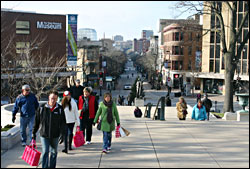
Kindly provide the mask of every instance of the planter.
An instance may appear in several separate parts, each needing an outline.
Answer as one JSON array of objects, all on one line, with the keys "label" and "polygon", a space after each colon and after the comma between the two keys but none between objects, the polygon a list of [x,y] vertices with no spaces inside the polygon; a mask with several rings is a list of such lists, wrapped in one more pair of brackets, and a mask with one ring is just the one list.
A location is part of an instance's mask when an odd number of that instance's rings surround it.
[{"label": "planter", "polygon": [[7,150],[11,148],[15,145],[21,141],[20,130],[20,126],[16,126],[12,128],[7,131],[2,131],[1,134],[1,149],[3,150]]}]

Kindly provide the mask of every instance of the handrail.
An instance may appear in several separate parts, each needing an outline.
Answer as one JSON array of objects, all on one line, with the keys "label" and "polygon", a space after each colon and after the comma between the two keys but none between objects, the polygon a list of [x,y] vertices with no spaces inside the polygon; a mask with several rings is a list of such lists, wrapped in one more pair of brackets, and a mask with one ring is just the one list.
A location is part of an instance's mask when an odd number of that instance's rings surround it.
[{"label": "handrail", "polygon": [[158,109],[159,104],[162,98],[161,97],[158,101],[154,114],[153,118],[151,119],[154,120],[155,120],[155,116]]}]

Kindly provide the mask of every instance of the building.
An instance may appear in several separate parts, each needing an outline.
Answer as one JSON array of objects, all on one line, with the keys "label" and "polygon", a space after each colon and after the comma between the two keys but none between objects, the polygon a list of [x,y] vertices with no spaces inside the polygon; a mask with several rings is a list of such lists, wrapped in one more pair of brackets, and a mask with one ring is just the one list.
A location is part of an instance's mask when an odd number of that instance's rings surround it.
[{"label": "building", "polygon": [[114,45],[116,45],[114,47],[118,50],[124,51],[125,50],[132,49],[132,43],[134,43],[130,40],[126,41],[116,41]]},{"label": "building", "polygon": [[133,51],[143,55],[144,54],[147,52],[150,46],[150,40],[144,39],[138,39],[140,40],[134,39],[133,41],[133,45],[132,47]]},{"label": "building", "polygon": [[117,36],[114,36],[114,40],[115,42],[119,41],[123,41],[123,36],[119,35],[115,35]]},{"label": "building", "polygon": [[150,40],[150,37],[153,36],[153,30],[142,30],[142,34],[141,38],[144,39]]},{"label": "building", "polygon": [[169,79],[172,83],[174,88],[180,88],[187,83],[191,83],[198,88],[200,84],[199,85],[199,80],[192,79],[192,72],[200,72],[201,64],[202,39],[202,26],[197,21],[195,25],[191,20],[191,23],[187,22],[181,23],[173,23],[167,26],[162,30],[163,34],[163,45],[160,46],[161,51],[162,51],[160,59],[162,59],[162,66],[164,65],[162,73],[163,75],[163,82],[166,83]]},{"label": "building", "polygon": [[[203,29],[212,29],[212,31],[207,33],[203,38],[202,49],[202,73],[198,76],[201,80],[201,92],[213,92],[214,90],[224,95],[225,88],[224,73],[225,71],[224,58],[221,51],[220,35],[213,30],[216,29],[220,29],[219,24],[218,18],[214,14],[210,15],[203,15]],[[242,81],[248,84],[249,87],[249,38],[241,54],[241,58],[234,76],[235,81],[239,75]],[[246,10],[249,10],[247,5],[247,1],[237,1],[237,16],[236,25],[238,29],[241,20]],[[216,5],[221,5],[222,9],[222,13],[224,21],[225,27],[225,32],[227,36],[229,29],[229,13],[227,8],[225,4],[220,2],[220,3]],[[241,42],[243,38],[249,31],[249,20],[248,18],[243,28],[242,33],[239,38]],[[228,44],[230,38],[226,38],[226,43]],[[239,46],[239,43],[236,45]]]},{"label": "building", "polygon": [[[26,78],[25,74],[19,74],[26,70],[23,68],[27,67],[27,61],[23,58],[26,56],[33,57],[28,60],[37,58],[37,62],[33,65],[32,69],[36,70],[41,69],[46,69],[50,67],[52,72],[53,66],[62,66],[66,64],[66,15],[46,14],[24,11],[18,11],[6,9],[1,9],[1,75],[1,79],[9,79],[8,72],[2,73],[3,69],[8,70],[12,68],[17,70],[15,78]],[[65,70],[61,70],[64,72],[60,72],[55,76],[59,77],[64,76],[68,77],[69,76],[74,75],[74,72],[65,72]],[[42,75],[37,73],[37,76],[50,76],[49,70],[47,73]],[[51,62],[45,63],[48,58],[51,59]],[[62,64],[58,65],[59,60],[62,60]],[[44,60],[42,63],[38,60]],[[31,77],[27,75],[27,79]]]},{"label": "building", "polygon": [[77,36],[77,40],[79,41],[83,39],[85,37],[91,40],[92,41],[97,41],[97,33],[95,29],[87,28],[82,28],[78,30]]},{"label": "building", "polygon": [[86,83],[91,86],[95,88],[98,83],[98,73],[102,70],[100,70],[102,62],[100,54],[100,48],[102,47],[102,43],[99,41],[91,41],[91,40],[87,38],[83,38],[82,40],[78,42],[78,46],[77,65],[77,79],[80,79],[81,83],[82,84]]}]

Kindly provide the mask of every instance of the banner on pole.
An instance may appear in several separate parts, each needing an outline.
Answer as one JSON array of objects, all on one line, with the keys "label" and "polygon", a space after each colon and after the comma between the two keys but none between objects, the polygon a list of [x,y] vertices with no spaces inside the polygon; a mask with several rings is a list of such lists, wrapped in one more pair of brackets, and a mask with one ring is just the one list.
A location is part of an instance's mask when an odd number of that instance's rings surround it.
[{"label": "banner on pole", "polygon": [[75,14],[68,14],[68,45],[68,50],[67,65],[70,66],[76,66],[77,64],[77,16],[79,15]]}]

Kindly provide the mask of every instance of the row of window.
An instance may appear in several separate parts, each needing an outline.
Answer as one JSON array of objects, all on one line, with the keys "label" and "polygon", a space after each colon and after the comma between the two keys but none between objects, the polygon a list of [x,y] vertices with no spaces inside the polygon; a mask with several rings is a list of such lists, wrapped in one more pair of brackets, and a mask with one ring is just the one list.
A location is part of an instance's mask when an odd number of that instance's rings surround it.
[{"label": "row of window", "polygon": [[[169,34],[165,36],[165,42],[172,41],[183,41],[184,39],[184,32],[174,32],[171,34]],[[188,32],[188,41],[192,41],[193,39],[193,32]],[[196,38],[196,40],[198,43],[201,39],[201,35],[198,33],[195,34]]]},{"label": "row of window", "polygon": [[30,34],[30,22],[28,21],[16,21],[16,34]]},{"label": "row of window", "polygon": [[[172,55],[183,55],[183,48],[185,47],[181,46],[172,46]],[[187,46],[188,50],[188,55],[191,56],[192,54],[192,46]],[[197,46],[196,49],[196,51],[201,51],[201,47]],[[166,55],[168,53],[166,50]]]}]

